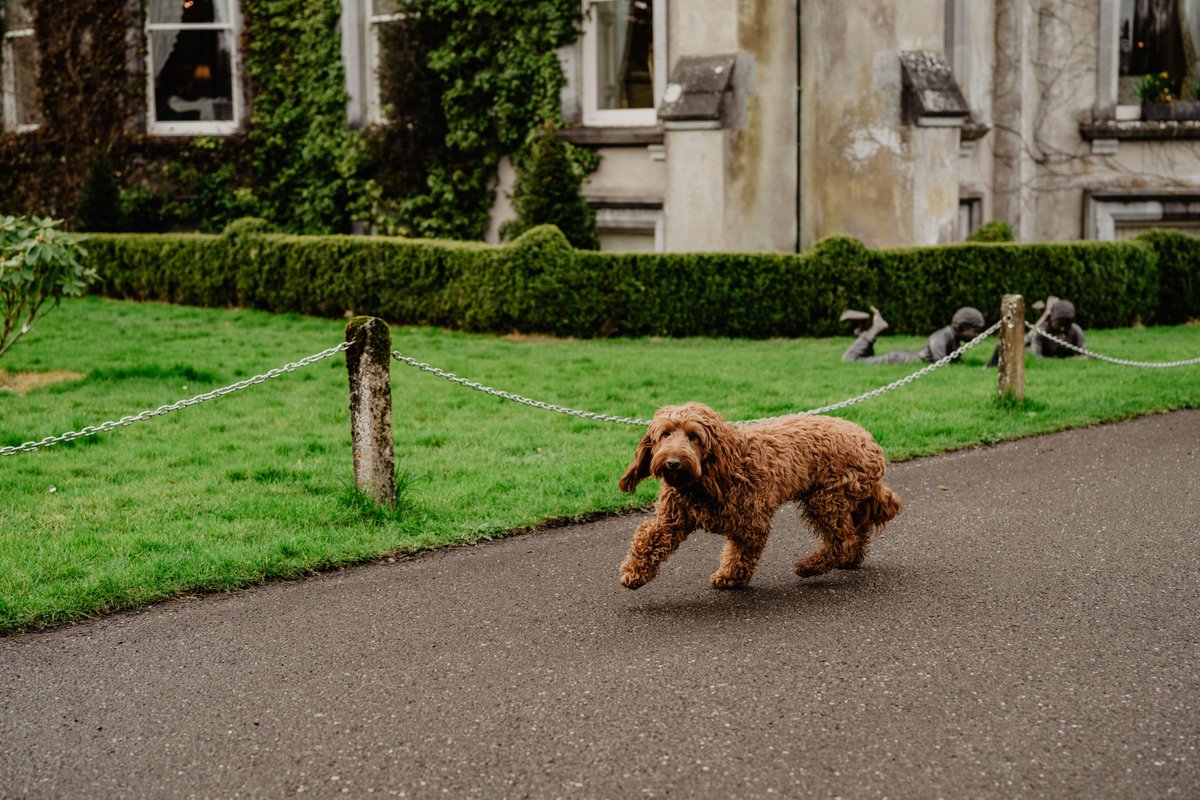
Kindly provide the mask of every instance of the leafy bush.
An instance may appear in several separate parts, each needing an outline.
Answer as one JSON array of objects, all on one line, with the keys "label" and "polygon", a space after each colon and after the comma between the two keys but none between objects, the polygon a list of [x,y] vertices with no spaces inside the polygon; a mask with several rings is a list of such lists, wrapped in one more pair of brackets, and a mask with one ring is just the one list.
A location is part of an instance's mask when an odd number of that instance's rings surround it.
[{"label": "leafy bush", "polygon": [[1153,321],[1159,324],[1181,324],[1200,317],[1200,239],[1178,233],[1159,230],[1152,230],[1140,235],[1138,239],[1153,248],[1156,253],[1159,279],[1159,289],[1157,306]]},{"label": "leafy bush", "polygon": [[837,317],[843,309],[879,305],[896,331],[922,335],[945,325],[956,307],[972,304],[994,320],[1003,294],[1018,293],[1032,299],[1053,294],[1073,300],[1084,327],[1117,327],[1139,322],[1172,324],[1200,315],[1200,239],[1160,231],[1131,241],[1036,244],[968,244],[872,251],[850,237],[830,237],[801,254],[695,253],[611,253],[575,250],[554,226],[536,226],[505,246],[382,237],[327,236],[314,237],[243,231],[234,236],[95,234],[89,245],[93,264],[107,280],[103,290],[113,296],[213,306],[240,306],[335,317],[348,313],[376,315],[396,324],[423,324],[487,332],[526,331],[583,337],[620,335],[786,337],[846,334]]},{"label": "leafy bush", "polygon": [[79,230],[100,232],[104,231],[111,232],[121,230],[119,189],[109,156],[102,152],[96,156],[83,187],[81,199],[76,213],[75,228]]},{"label": "leafy bush", "polygon": [[236,219],[227,224],[222,233],[226,236],[238,236],[250,234],[258,234],[276,232],[277,228],[269,221],[260,217],[247,216]]},{"label": "leafy bush", "polygon": [[528,154],[517,166],[517,177],[514,189],[513,205],[518,215],[517,219],[501,226],[501,237],[510,239],[538,225],[548,224],[557,226],[571,245],[580,249],[599,250],[599,243],[595,228],[595,216],[580,192],[586,171],[573,145],[559,138],[556,127],[547,122],[532,135]]},{"label": "leafy bush", "polygon": [[1002,221],[994,220],[979,226],[966,237],[967,242],[1013,242],[1015,238],[1011,227]]},{"label": "leafy bush", "polygon": [[81,238],[60,230],[61,220],[7,216],[0,219],[0,306],[3,310],[3,326],[0,330],[0,358],[4,355],[20,337],[29,332],[38,320],[59,304],[62,296],[81,296],[98,275],[93,268],[83,266],[78,259],[85,254],[80,245]]}]

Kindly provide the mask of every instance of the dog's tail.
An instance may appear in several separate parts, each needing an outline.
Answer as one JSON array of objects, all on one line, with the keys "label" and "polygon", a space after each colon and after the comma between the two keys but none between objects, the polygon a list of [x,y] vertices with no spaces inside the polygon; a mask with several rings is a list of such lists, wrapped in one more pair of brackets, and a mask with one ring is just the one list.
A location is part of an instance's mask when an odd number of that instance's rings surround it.
[{"label": "dog's tail", "polygon": [[875,484],[871,494],[864,503],[866,507],[868,524],[873,528],[875,533],[882,533],[888,522],[903,511],[903,504],[897,495],[887,486],[881,482]]}]

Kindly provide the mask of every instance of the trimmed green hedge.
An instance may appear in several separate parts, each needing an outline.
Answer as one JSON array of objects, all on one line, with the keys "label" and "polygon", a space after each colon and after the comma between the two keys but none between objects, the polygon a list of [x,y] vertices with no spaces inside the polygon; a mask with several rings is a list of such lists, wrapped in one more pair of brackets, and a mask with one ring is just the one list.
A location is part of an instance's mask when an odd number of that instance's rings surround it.
[{"label": "trimmed green hedge", "polygon": [[849,237],[830,237],[802,254],[615,254],[573,250],[555,227],[537,227],[505,246],[374,237],[288,235],[256,232],[253,227],[223,236],[160,234],[96,234],[89,240],[89,258],[103,279],[97,290],[109,296],[208,306],[239,306],[333,317],[348,313],[377,315],[394,324],[424,324],[486,332],[523,331],[575,336],[703,335],[757,338],[846,334],[837,316],[846,308],[879,305],[897,332],[921,334],[945,325],[956,307],[973,304],[994,320],[1003,293],[1023,293],[1030,301],[1052,294],[1073,300],[1083,327],[1116,327],[1134,324],[1176,324],[1200,316],[1200,239],[1159,230],[1118,243],[978,244],[872,251]]}]

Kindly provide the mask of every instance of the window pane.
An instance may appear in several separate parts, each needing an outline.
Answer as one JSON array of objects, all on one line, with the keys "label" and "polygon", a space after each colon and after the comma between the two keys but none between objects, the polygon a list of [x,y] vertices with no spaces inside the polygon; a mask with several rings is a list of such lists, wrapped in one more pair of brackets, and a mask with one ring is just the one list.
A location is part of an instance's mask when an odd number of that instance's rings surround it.
[{"label": "window pane", "polygon": [[232,35],[228,31],[186,30],[152,31],[150,39],[154,67],[155,105],[156,120],[160,122],[183,121],[228,121],[233,119],[232,66]]},{"label": "window pane", "polygon": [[1200,11],[1200,4],[1195,0],[1121,0],[1119,31],[1119,99],[1121,103],[1139,102],[1135,92],[1138,81],[1144,76],[1166,73],[1171,96],[1180,97],[1187,77],[1194,72],[1187,53],[1195,51],[1193,24]]},{"label": "window pane", "polygon": [[148,0],[148,19],[151,24],[230,23],[230,0]]},{"label": "window pane", "polygon": [[597,58],[597,108],[604,109],[653,108],[653,14],[651,0],[605,0],[594,5]]},{"label": "window pane", "polygon": [[402,9],[400,0],[372,0],[372,14],[375,16],[392,15],[401,13]]},{"label": "window pane", "polygon": [[4,28],[9,32],[32,27],[32,16],[23,0],[8,0],[4,7],[4,17],[5,21]]},{"label": "window pane", "polygon": [[36,50],[35,41],[32,36],[10,37],[6,55],[12,58],[12,65],[4,65],[12,70],[14,91],[15,111],[15,119],[11,121],[19,126],[38,125],[40,121],[36,100],[37,96],[36,79]]}]

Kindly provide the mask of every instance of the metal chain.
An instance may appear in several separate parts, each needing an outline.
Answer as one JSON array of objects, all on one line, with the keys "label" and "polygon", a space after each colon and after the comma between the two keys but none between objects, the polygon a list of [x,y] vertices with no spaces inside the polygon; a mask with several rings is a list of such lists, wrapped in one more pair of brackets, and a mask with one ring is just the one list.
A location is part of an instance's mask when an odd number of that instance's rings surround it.
[{"label": "metal chain", "polygon": [[29,452],[128,425],[184,408],[252,386],[312,364],[339,353],[350,346],[350,342],[343,342],[338,345],[300,360],[221,388],[132,416],[127,416],[115,421],[108,421],[96,426],[87,426],[78,431],[69,431],[58,436],[49,436],[39,441],[30,441],[18,446],[0,447],[0,457],[14,455],[20,452]]},{"label": "metal chain", "polygon": [[533,407],[577,417],[600,421],[641,426],[649,425],[649,420],[606,415],[572,409],[531,399],[461,378],[453,374],[406,356],[395,350],[392,355],[396,360],[469,388],[491,395]]},{"label": "metal chain", "polygon": [[1040,336],[1062,346],[1088,357],[1120,365],[1147,368],[1169,368],[1200,364],[1200,358],[1169,362],[1139,362],[1115,358],[1099,354],[1065,341],[1026,321],[1026,326]]},{"label": "metal chain", "polygon": [[[394,351],[391,356],[396,360],[463,386],[494,396],[537,408],[576,417],[599,421],[642,426],[648,425],[651,420],[600,414],[573,409],[528,398],[471,381]],[[818,414],[841,409],[875,397],[910,383],[951,362],[967,350],[994,333],[1003,324],[1002,319],[973,339],[937,361],[899,380],[861,395],[832,405],[784,415],[750,420],[732,421],[733,425],[745,425],[785,417]]]},{"label": "metal chain", "polygon": [[968,350],[997,331],[1008,318],[1007,317],[996,322],[989,328],[951,353],[911,374],[892,383],[852,398],[830,405],[791,414],[736,422],[732,424],[751,424],[790,416],[811,415],[826,413],[844,408],[884,394],[892,390],[906,385],[952,362]]}]

